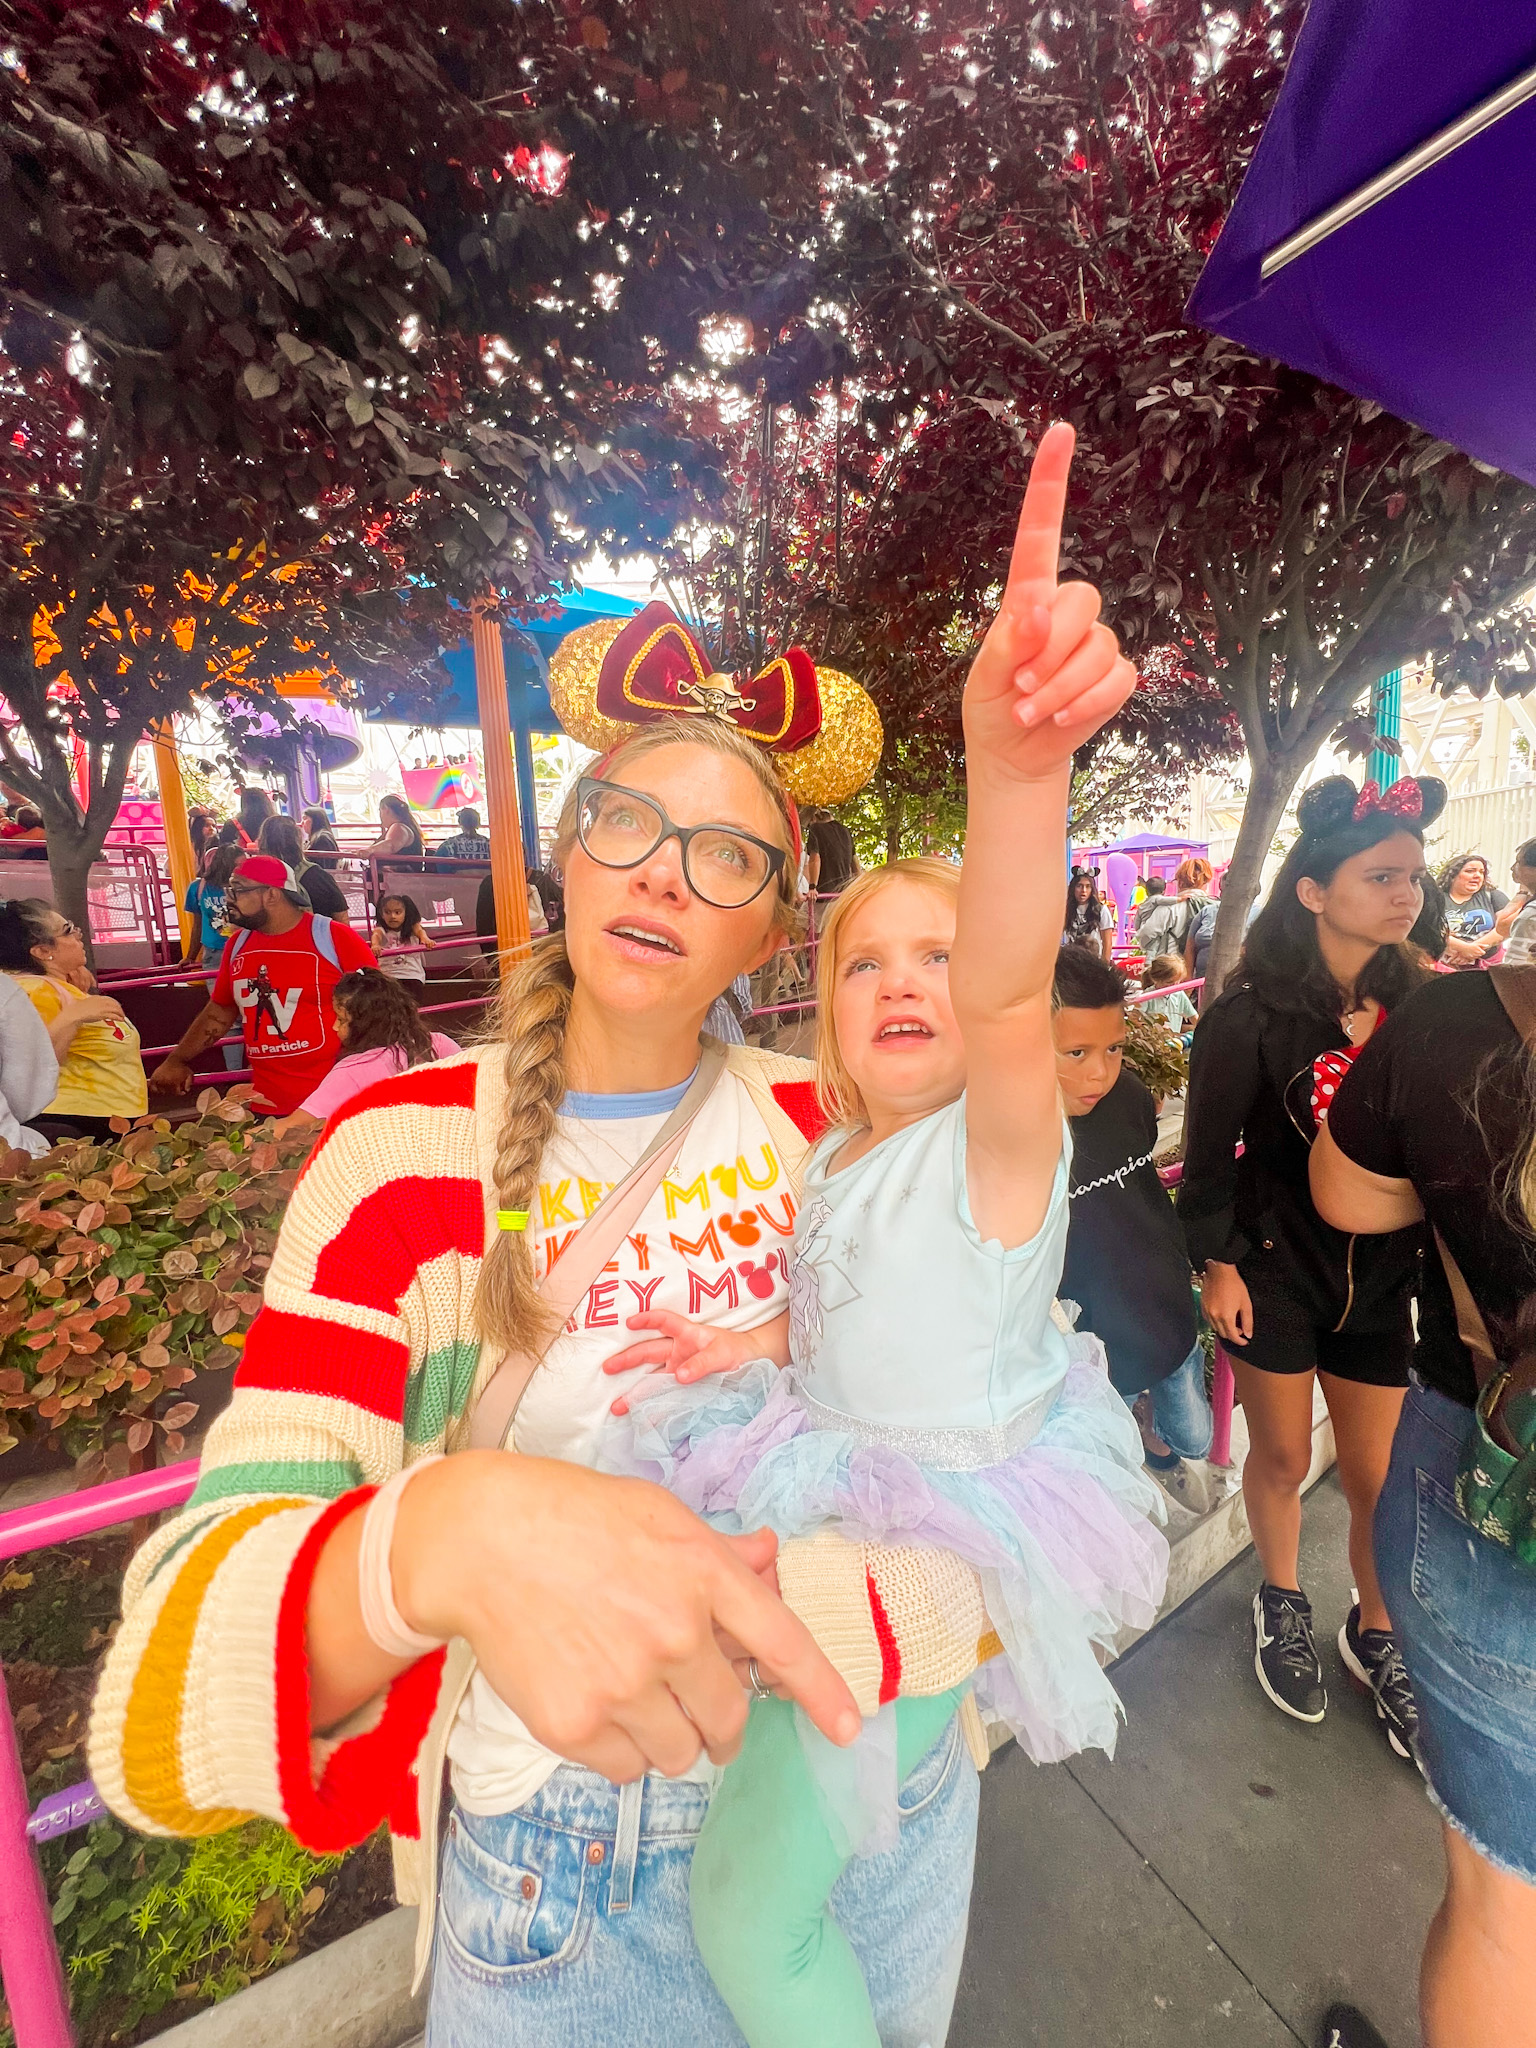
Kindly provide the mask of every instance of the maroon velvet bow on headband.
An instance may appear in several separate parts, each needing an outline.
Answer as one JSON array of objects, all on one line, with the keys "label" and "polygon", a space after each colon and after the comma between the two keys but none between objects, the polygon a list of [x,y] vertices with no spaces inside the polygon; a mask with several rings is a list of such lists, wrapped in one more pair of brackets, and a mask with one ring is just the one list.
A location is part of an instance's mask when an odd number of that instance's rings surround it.
[{"label": "maroon velvet bow on headband", "polygon": [[1374,812],[1410,819],[1420,819],[1424,808],[1422,790],[1414,778],[1403,778],[1395,783],[1383,794],[1376,779],[1367,779],[1354,805],[1353,818],[1358,822]]},{"label": "maroon velvet bow on headband", "polygon": [[663,603],[652,601],[623,627],[603,656],[595,695],[596,709],[607,718],[626,724],[642,724],[676,713],[712,713],[728,720],[749,738],[776,752],[792,752],[816,737],[822,728],[822,704],[815,664],[803,648],[792,647],[750,680],[744,695],[732,677],[717,672],[693,634]]}]

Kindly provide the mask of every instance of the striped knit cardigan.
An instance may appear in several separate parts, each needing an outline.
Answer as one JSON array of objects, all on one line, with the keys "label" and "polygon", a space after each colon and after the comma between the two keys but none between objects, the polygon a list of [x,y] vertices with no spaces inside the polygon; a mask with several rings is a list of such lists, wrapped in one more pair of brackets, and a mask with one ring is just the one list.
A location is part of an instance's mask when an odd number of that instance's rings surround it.
[{"label": "striped knit cardigan", "polygon": [[[304,1616],[316,1562],[332,1530],[396,1470],[431,1452],[460,1448],[465,1418],[498,1359],[482,1349],[471,1314],[477,1274],[495,1228],[491,1169],[506,1091],[501,1047],[489,1046],[373,1084],[338,1111],[326,1127],[293,1195],[228,1407],[209,1430],[196,1493],[135,1555],[124,1586],[124,1616],[95,1700],[89,1746],[91,1771],[108,1806],[139,1832],[201,1836],[260,1813],[278,1819],[314,1851],[339,1851],[387,1821],[395,1837],[400,1896],[420,1898],[418,1765],[443,1682],[444,1652],[426,1656],[327,1740],[311,1738]],[[786,1544],[779,1565],[781,1589],[849,1682],[866,1713],[901,1691],[930,1694],[957,1683],[994,1649],[976,1578],[958,1561],[819,1536]],[[753,1096],[795,1183],[819,1121],[805,1063],[738,1046],[727,1063]]]}]

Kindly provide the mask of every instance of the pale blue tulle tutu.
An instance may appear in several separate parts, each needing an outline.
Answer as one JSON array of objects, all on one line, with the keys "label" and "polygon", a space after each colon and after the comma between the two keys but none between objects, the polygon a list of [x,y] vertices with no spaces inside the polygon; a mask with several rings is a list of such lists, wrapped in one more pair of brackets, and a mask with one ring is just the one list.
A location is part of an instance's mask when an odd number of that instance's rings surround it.
[{"label": "pale blue tulle tutu", "polygon": [[1074,1333],[1067,1341],[1072,1362],[1048,1415],[1032,1441],[1000,1463],[969,1470],[938,1469],[889,1446],[812,1423],[796,1395],[794,1374],[764,1360],[695,1384],[681,1386],[669,1375],[652,1375],[629,1392],[630,1414],[607,1423],[598,1450],[601,1469],[656,1480],[725,1534],[772,1526],[782,1540],[825,1528],[850,1538],[950,1551],[978,1570],[991,1622],[1005,1649],[977,1673],[976,1693],[986,1719],[1004,1722],[1035,1761],[1057,1761],[1092,1746],[1113,1754],[1120,1705],[1101,1664],[1122,1629],[1150,1627],[1161,1601],[1168,1567],[1161,1494],[1143,1469],[1140,1432],[1108,1378],[1099,1340]]}]

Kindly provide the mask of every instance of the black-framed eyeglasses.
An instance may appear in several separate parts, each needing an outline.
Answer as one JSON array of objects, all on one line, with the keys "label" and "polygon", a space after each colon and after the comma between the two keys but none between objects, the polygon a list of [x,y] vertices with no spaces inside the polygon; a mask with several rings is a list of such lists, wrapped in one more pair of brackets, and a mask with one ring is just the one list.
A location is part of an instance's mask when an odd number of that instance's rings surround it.
[{"label": "black-framed eyeglasses", "polygon": [[600,865],[621,870],[635,867],[651,856],[668,837],[679,840],[683,870],[690,890],[711,907],[738,908],[751,903],[785,869],[786,852],[737,827],[720,824],[679,827],[654,797],[590,777],[578,781],[577,832],[582,849]]}]

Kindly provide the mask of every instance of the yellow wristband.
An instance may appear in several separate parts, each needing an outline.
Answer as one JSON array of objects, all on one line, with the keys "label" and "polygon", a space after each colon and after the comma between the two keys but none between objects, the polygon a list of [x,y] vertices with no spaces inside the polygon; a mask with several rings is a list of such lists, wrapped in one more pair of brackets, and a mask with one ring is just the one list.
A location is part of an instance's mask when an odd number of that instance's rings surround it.
[{"label": "yellow wristband", "polygon": [[528,1221],[528,1211],[504,1210],[497,1210],[497,1224],[499,1230],[514,1231],[525,1231]]}]

